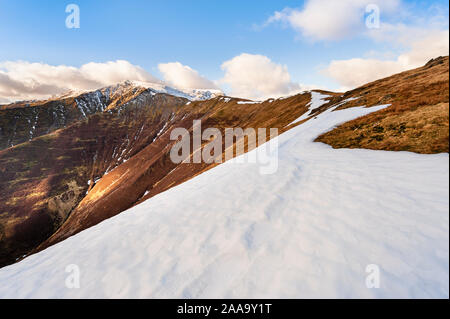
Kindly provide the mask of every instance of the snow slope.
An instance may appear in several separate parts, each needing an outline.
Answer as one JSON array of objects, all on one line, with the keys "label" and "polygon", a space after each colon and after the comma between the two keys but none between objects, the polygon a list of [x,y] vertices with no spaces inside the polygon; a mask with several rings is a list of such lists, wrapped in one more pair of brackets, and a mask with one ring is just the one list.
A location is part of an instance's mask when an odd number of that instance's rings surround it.
[{"label": "snow slope", "polygon": [[310,116],[311,111],[315,109],[320,107],[328,102],[326,99],[330,97],[330,95],[326,95],[322,94],[319,92],[312,91],[310,92],[311,96],[311,101],[308,103],[307,108],[308,106],[308,111],[306,112],[300,117],[288,125],[286,126],[289,126],[300,122],[306,119]]},{"label": "snow slope", "polygon": [[[233,297],[268,298],[275,297],[298,298],[334,298],[428,297],[449,298],[449,154],[421,155],[412,153],[341,149],[335,150],[324,144],[311,142],[316,136],[340,123],[382,108],[382,106],[368,109],[354,108],[333,112],[328,111],[279,136],[279,169],[275,175],[260,175],[257,164],[239,164],[232,160],[139,205],[38,254],[29,257],[17,264],[0,269],[0,298],[13,297],[101,298],[105,297],[200,298]],[[380,289],[366,288],[366,266],[374,263],[380,267]],[[72,264],[80,267],[80,289],[66,289],[67,266]]]}]

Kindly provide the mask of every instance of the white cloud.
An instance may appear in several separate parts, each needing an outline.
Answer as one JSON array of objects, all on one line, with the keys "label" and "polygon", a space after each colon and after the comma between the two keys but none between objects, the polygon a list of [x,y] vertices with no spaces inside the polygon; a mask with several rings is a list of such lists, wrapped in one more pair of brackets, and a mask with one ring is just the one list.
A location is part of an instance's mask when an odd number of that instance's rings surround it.
[{"label": "white cloud", "polygon": [[219,82],[231,86],[231,94],[234,96],[252,99],[261,99],[271,97],[275,97],[292,94],[307,89],[304,87],[291,81],[290,75],[286,66],[274,63],[267,56],[244,53],[223,63],[221,67],[225,71],[225,75]]},{"label": "white cloud", "polygon": [[140,67],[123,60],[118,60],[104,63],[89,63],[84,65],[79,68],[61,65],[56,66],[40,63],[32,63],[21,61],[12,62],[10,61],[0,63],[0,98],[4,104],[7,101],[48,98],[53,95],[62,93],[68,90],[80,90],[95,89],[127,80],[131,80],[151,82],[161,82]]},{"label": "white cloud", "polygon": [[315,40],[337,40],[360,33],[364,30],[364,16],[367,5],[372,4],[376,4],[384,14],[395,11],[400,6],[400,0],[342,0],[338,1],[320,0],[308,0],[302,9],[297,9],[285,8],[284,10],[275,12],[267,21],[266,24],[270,24],[276,22],[281,22],[299,32],[303,36]]},{"label": "white cloud", "polygon": [[178,62],[173,62],[169,63],[163,63],[158,65],[158,69],[163,75],[165,81],[170,85],[176,88],[181,89],[217,89],[217,86],[213,82],[202,76],[195,70],[189,67]]},{"label": "white cloud", "polygon": [[[410,43],[406,52],[400,55],[395,59],[387,60],[358,58],[343,60],[333,60],[323,72],[335,80],[346,89],[351,89],[369,82],[424,65],[429,60],[436,57],[449,54],[449,30],[436,30],[432,31],[428,30],[425,32],[414,32],[416,39]],[[411,29],[404,29],[406,33],[402,32],[398,34],[399,37],[397,42],[408,41],[409,36],[406,36],[407,33],[413,33]],[[417,38],[421,33],[422,37]]]},{"label": "white cloud", "polygon": [[103,85],[110,85],[127,80],[147,82],[160,82],[160,80],[153,76],[142,68],[138,66],[134,65],[127,61],[119,60],[114,62],[98,63],[90,63],[83,65],[80,69],[81,73],[91,80],[100,82]]},{"label": "white cloud", "polygon": [[[276,12],[267,20],[266,25],[271,23],[280,22],[298,32],[301,36],[315,41],[338,40],[356,35],[372,40],[373,44],[366,56],[332,61],[323,73],[333,78],[342,86],[340,90],[349,89],[403,71],[421,66],[431,59],[441,55],[449,55],[448,11],[438,6],[431,6],[427,12],[410,11],[410,5],[400,0],[345,0],[339,1],[317,0],[307,0],[301,9],[286,8],[282,11]],[[376,4],[380,10],[380,28],[367,28],[365,24],[366,7],[370,4]],[[383,52],[376,53],[376,47],[391,47]],[[366,58],[373,55],[384,56],[384,58]],[[407,20],[409,24],[400,23]],[[391,19],[395,23],[388,23]],[[381,42],[383,46],[378,46]]]}]

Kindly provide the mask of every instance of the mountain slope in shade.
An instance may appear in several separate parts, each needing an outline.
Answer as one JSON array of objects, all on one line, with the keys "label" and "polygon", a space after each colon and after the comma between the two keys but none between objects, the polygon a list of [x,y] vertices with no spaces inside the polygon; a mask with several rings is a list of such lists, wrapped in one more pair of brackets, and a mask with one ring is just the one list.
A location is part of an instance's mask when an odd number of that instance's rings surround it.
[{"label": "mountain slope in shade", "polygon": [[117,167],[151,143],[161,129],[174,113],[178,107],[186,103],[186,99],[144,91],[136,98],[124,104],[91,115],[66,127],[36,138],[0,152],[0,213],[0,264],[8,263],[29,252],[56,231],[86,194],[105,173]]},{"label": "mountain slope in shade", "polygon": [[43,101],[19,102],[7,105],[0,105],[0,150],[17,145],[37,137],[48,134],[58,129],[66,127],[78,121],[82,121],[94,114],[110,111],[118,106],[124,105],[140,96],[166,94],[191,100],[205,100],[224,94],[217,90],[191,90],[181,91],[161,84],[131,81],[126,81],[119,84],[107,87],[94,91],[77,92],[71,91],[58,97]]},{"label": "mountain slope in shade", "polygon": [[[337,105],[278,137],[279,149],[269,156],[279,156],[279,171],[273,175],[261,175],[256,164],[239,164],[234,160],[214,168],[127,211],[20,262],[0,270],[0,297],[107,298],[315,298],[449,298],[449,223],[448,208],[449,154],[423,155],[406,152],[388,152],[365,150],[335,150],[325,144],[312,142],[317,136],[339,124],[385,108],[389,105],[381,105],[370,108],[355,108],[333,111]],[[68,265],[79,266],[80,276],[80,289],[68,289],[65,285]],[[369,289],[366,285],[368,264],[380,269],[380,289]]]}]

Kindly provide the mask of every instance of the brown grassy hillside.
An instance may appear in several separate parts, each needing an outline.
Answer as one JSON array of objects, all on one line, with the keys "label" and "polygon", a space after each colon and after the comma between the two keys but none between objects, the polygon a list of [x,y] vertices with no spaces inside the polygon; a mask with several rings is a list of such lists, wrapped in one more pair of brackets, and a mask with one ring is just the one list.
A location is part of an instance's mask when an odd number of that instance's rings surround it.
[{"label": "brown grassy hillside", "polygon": [[428,154],[449,152],[449,56],[438,58],[430,61],[425,66],[370,83],[347,93],[342,98],[359,97],[361,98],[342,107],[348,107],[359,105],[373,106],[379,104],[392,104],[388,109],[373,113],[346,123],[318,137],[315,141],[326,143],[336,148],[364,148],[377,150],[406,151]]}]

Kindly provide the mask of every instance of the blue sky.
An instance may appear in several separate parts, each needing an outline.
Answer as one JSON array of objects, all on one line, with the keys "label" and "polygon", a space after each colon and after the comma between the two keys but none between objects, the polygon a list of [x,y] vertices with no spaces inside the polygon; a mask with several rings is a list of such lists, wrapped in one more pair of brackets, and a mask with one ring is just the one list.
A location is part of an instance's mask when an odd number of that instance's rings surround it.
[{"label": "blue sky", "polygon": [[[338,39],[321,39],[305,35],[304,30],[292,27],[286,19],[264,25],[270,17],[286,8],[301,10],[305,8],[305,1],[289,0],[280,1],[258,0],[239,1],[197,0],[190,1],[174,0],[155,1],[133,0],[122,1],[90,0],[63,1],[47,0],[31,0],[0,0],[0,61],[19,61],[38,62],[53,65],[68,65],[78,67],[86,63],[125,60],[134,65],[138,65],[159,78],[164,77],[157,68],[158,64],[177,61],[192,68],[208,79],[219,80],[225,75],[221,67],[222,63],[244,53],[264,55],[277,64],[286,65],[292,82],[337,89],[343,84],[322,72],[334,60],[346,60],[354,58],[366,58],[374,55],[381,59],[394,59],[404,51],[408,50],[407,45],[398,45],[373,39],[358,33]],[[437,30],[448,30],[448,21],[436,27],[430,21],[439,15],[448,20],[448,1],[430,0],[426,1],[402,1],[395,11],[381,16],[382,22],[386,21],[393,24],[401,23],[410,27]],[[79,6],[81,27],[77,29],[68,29],[65,25],[65,7],[72,2]]]}]

